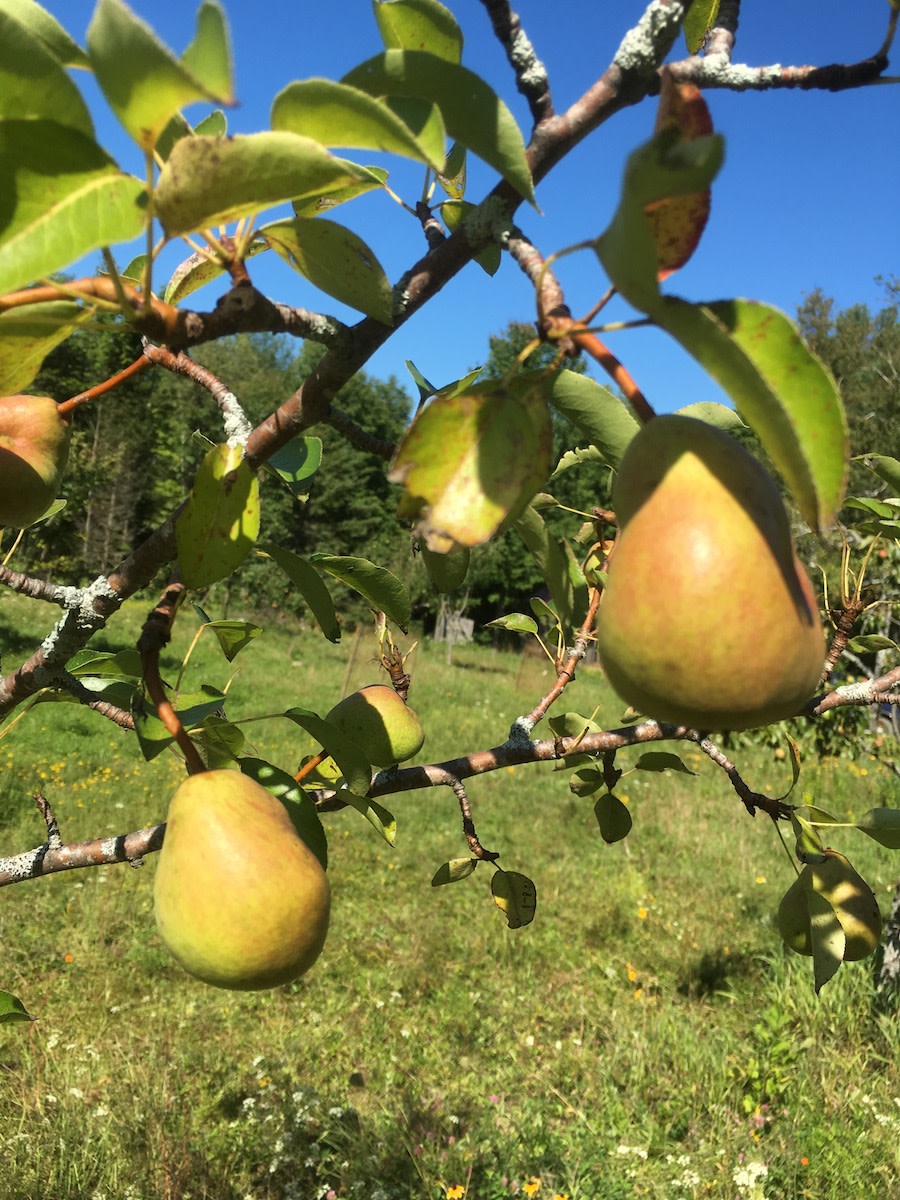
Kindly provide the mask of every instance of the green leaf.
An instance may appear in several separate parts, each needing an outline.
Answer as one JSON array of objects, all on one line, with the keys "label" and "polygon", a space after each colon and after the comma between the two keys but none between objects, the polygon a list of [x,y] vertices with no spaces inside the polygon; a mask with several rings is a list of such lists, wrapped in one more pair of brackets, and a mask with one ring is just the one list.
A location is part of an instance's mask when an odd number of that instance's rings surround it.
[{"label": "green leaf", "polygon": [[340,642],[341,633],[331,595],[318,572],[307,560],[289,550],[268,543],[260,546],[260,551],[271,557],[296,586],[327,639],[334,643]]},{"label": "green leaf", "polygon": [[[572,626],[576,603],[575,591],[569,573],[567,557],[560,543],[550,532],[540,515],[530,504],[520,516],[515,519],[512,526],[528,550],[548,588],[559,618],[565,627]],[[586,605],[586,589],[581,589],[582,593],[578,598],[578,611]]]},{"label": "green leaf", "polygon": [[[142,687],[135,692],[131,708],[140,747],[145,760],[151,761],[175,741],[157,715],[155,708]],[[225,694],[212,686],[203,684],[198,692],[177,696],[176,710],[183,726],[188,731],[201,724],[210,715],[221,709],[226,699]],[[167,693],[174,704],[170,689],[166,688]]]},{"label": "green leaf", "polygon": [[352,556],[335,556],[322,553],[314,553],[309,558],[316,568],[329,574],[360,594],[377,610],[384,611],[387,617],[406,632],[410,621],[410,599],[405,586],[399,578],[385,568],[376,565],[365,559]]},{"label": "green leaf", "polygon": [[695,193],[710,186],[724,159],[724,142],[718,134],[684,141],[676,130],[664,130],[632,153],[626,165],[619,205],[610,226],[594,243],[594,247],[611,281],[623,297],[635,307],[653,316],[660,301],[660,294],[657,280],[659,265],[656,243],[645,210],[646,205],[662,199]]},{"label": "green leaf", "polygon": [[537,634],[538,626],[532,617],[517,613],[504,616],[485,623],[485,628],[498,628],[526,634]]},{"label": "green leaf", "polygon": [[0,312],[0,395],[7,396],[23,392],[38,374],[45,358],[55,346],[60,345],[79,325],[91,320],[91,314],[76,303],[68,300],[41,304],[27,305]]},{"label": "green leaf", "polygon": [[897,512],[897,502],[876,499],[869,497],[851,497],[845,500],[845,507],[851,509],[858,510],[873,514],[881,518],[889,518],[895,516]]},{"label": "green leaf", "polygon": [[494,901],[507,918],[509,928],[516,929],[530,924],[534,919],[537,901],[537,893],[533,881],[522,873],[505,871],[497,869],[492,877],[491,888]]},{"label": "green leaf", "polygon": [[811,874],[803,873],[809,911],[811,948],[814,964],[814,977],[816,994],[835,975],[841,965],[846,947],[846,938],[835,909],[828,900],[813,888]]},{"label": "green leaf", "polygon": [[319,215],[370,191],[383,188],[390,172],[382,168],[359,166],[355,164],[350,164],[356,174],[354,182],[327,189],[318,194],[304,200],[295,200],[292,206],[297,217],[311,217]]},{"label": "green leaf", "polygon": [[900,495],[900,461],[889,456],[874,454],[861,456],[861,461],[878,476],[888,483],[895,495]]},{"label": "green leaf", "polygon": [[431,886],[436,887],[457,882],[471,875],[478,865],[478,859],[466,858],[457,858],[444,863],[438,869],[431,881]]},{"label": "green leaf", "polygon": [[846,420],[836,384],[824,365],[806,346],[795,324],[786,315],[767,305],[745,299],[695,305],[673,297],[663,298],[651,316],[686,348],[731,397],[742,418],[752,428],[789,487],[805,520],[815,532],[826,527],[842,504],[847,466],[848,440]]},{"label": "green leaf", "polygon": [[232,662],[238,653],[263,632],[261,627],[245,620],[209,620],[204,622],[204,628],[211,630],[214,634],[228,662]]},{"label": "green leaf", "polygon": [[63,66],[79,68],[89,68],[89,61],[87,56],[54,17],[34,0],[0,0],[0,11],[13,17],[31,33],[41,39],[47,49]]},{"label": "green leaf", "polygon": [[569,370],[562,370],[554,377],[549,397],[551,404],[574,424],[591,442],[610,466],[618,467],[625,450],[640,426],[630,409],[607,389],[589,378]]},{"label": "green leaf", "polygon": [[87,32],[88,53],[99,84],[111,108],[130,135],[144,151],[152,151],[158,138],[172,117],[188,104],[202,99],[229,104],[234,103],[228,34],[222,9],[214,0],[205,0],[198,12],[196,37],[180,62],[150,28],[120,0],[99,0]]},{"label": "green leaf", "polygon": [[328,867],[328,851],[327,838],[318,812],[310,796],[288,773],[260,758],[247,757],[239,760],[241,772],[259,784],[281,801],[290,816],[300,838],[316,856],[324,869]]},{"label": "green leaf", "polygon": [[319,437],[298,435],[268,458],[266,465],[286,483],[289,489],[295,496],[305,498],[309,492],[309,482],[318,470],[322,460],[322,441]]},{"label": "green leaf", "polygon": [[207,452],[198,469],[190,496],[176,521],[176,539],[179,563],[185,585],[190,588],[203,588],[231,574],[247,557],[258,536],[260,517],[258,479],[244,459],[241,446],[219,445]]},{"label": "green leaf", "polygon": [[0,991],[0,1023],[29,1022],[36,1020],[33,1016],[29,1014],[20,1000],[9,992]]},{"label": "green leaf", "polygon": [[383,269],[374,254],[360,237],[342,225],[320,218],[296,218],[263,226],[258,232],[283,260],[327,294],[386,325],[392,325],[392,289]]},{"label": "green leaf", "polygon": [[450,594],[459,589],[465,581],[470,561],[470,551],[465,547],[456,547],[442,554],[432,552],[423,544],[418,549],[432,585],[439,594]]},{"label": "green leaf", "polygon": [[232,769],[239,757],[246,743],[246,738],[242,730],[232,722],[216,713],[206,717],[199,728],[192,731],[192,740],[206,763],[209,769]]},{"label": "green leaf", "polygon": [[653,772],[662,772],[670,770],[693,776],[697,773],[689,769],[677,754],[666,752],[646,752],[640,756],[634,765],[635,769]]},{"label": "green leaf", "polygon": [[142,678],[143,668],[139,652],[135,649],[124,650],[116,653],[98,653],[93,650],[86,649],[80,652],[67,662],[66,669],[75,676],[90,675],[95,676],[104,675],[130,679]]},{"label": "green leaf", "polygon": [[287,131],[311,138],[327,147],[361,148],[394,153],[429,165],[436,171],[443,166],[445,155],[445,140],[442,127],[426,126],[419,136],[384,102],[354,87],[326,79],[316,78],[289,83],[274,99],[271,116],[271,129]]},{"label": "green leaf", "polygon": [[[562,455],[551,476],[551,481],[567,470],[587,462],[593,464],[597,463],[606,465],[606,461],[599,449],[595,445],[568,450]],[[554,500],[555,505],[559,503]]]},{"label": "green leaf", "polygon": [[[168,304],[177,304],[191,294],[225,273],[225,267],[217,261],[211,259],[200,253],[193,253],[176,267],[165,287],[163,297]],[[246,258],[251,258],[269,250],[268,244],[261,238],[254,238],[246,250]]]},{"label": "green leaf", "polygon": [[[451,233],[462,227],[469,214],[476,210],[476,206],[463,200],[447,200],[440,207],[442,217]],[[490,277],[496,274],[501,262],[502,254],[500,246],[494,244],[481,251],[475,256],[475,260]]]},{"label": "green leaf", "polygon": [[825,861],[824,846],[821,838],[817,830],[806,817],[800,814],[800,810],[794,810],[791,814],[791,823],[796,838],[795,851],[798,860],[805,864],[819,863]]},{"label": "green leaf", "polygon": [[574,771],[569,782],[569,790],[574,794],[580,797],[589,797],[605,786],[603,772],[595,767],[585,767]]},{"label": "green leaf", "polygon": [[714,26],[718,13],[720,0],[694,0],[684,19],[682,30],[688,51],[692,55],[697,54],[702,47],[708,31]]},{"label": "green leaf", "polygon": [[288,200],[315,199],[343,186],[370,181],[369,173],[346,160],[336,158],[314,140],[285,132],[266,132],[225,139],[196,136],[177,142],[160,174],[154,198],[158,216],[169,237],[224,223]]},{"label": "green leaf", "polygon": [[0,293],[10,291],[55,272],[106,244],[134,239],[144,229],[146,197],[143,183],[121,171],[91,138],[63,124],[42,120],[0,120],[0,179],[4,180],[3,205],[0,214]]},{"label": "green leaf", "polygon": [[474,386],[464,395],[436,397],[419,412],[398,449],[388,478],[405,486],[406,494],[400,504],[400,514],[418,521],[417,530],[431,550],[442,551],[456,544],[472,547],[490,539],[507,519],[514,519],[550,475],[553,434],[547,405],[538,386],[504,387],[492,381]]},{"label": "green leaf", "polygon": [[853,652],[863,654],[874,653],[884,650],[896,650],[900,649],[895,641],[882,635],[864,635],[850,640],[847,647]]},{"label": "green leaf", "polygon": [[577,712],[566,712],[549,718],[548,724],[555,737],[563,738],[581,738],[586,732],[591,733],[601,732],[601,728],[597,723]]},{"label": "green leaf", "polygon": [[893,850],[900,849],[900,809],[881,807],[869,810],[856,824],[857,828],[881,845]]},{"label": "green leaf", "polygon": [[[372,776],[371,765],[361,748],[333,724],[312,711],[299,707],[286,710],[283,715],[306,730],[336,763],[347,786],[352,793],[364,796],[370,787]],[[345,798],[341,789],[341,798]]]},{"label": "green leaf", "polygon": [[386,49],[422,50],[452,63],[460,63],[463,43],[463,35],[453,14],[437,0],[372,0],[375,18]]},{"label": "green leaf", "polygon": [[93,136],[93,126],[87,106],[78,89],[58,59],[40,36],[19,19],[16,11],[10,12],[0,3],[0,111],[5,119],[48,119],[77,130],[89,137]]},{"label": "green leaf", "polygon": [[717,402],[698,402],[676,410],[677,414],[701,420],[731,435],[746,427],[740,416],[735,410]]},{"label": "green leaf", "polygon": [[608,792],[598,798],[594,806],[594,813],[599,826],[602,838],[608,844],[613,844],[627,837],[632,827],[632,818],[627,806],[612,793]]},{"label": "green leaf", "polygon": [[342,81],[376,96],[409,97],[428,101],[438,105],[450,136],[488,163],[527,200],[534,202],[534,190],[521,133],[511,113],[490,87],[476,75],[465,68],[431,54],[418,51],[391,49],[384,54],[369,60],[349,73]]},{"label": "green leaf", "polygon": [[396,820],[391,812],[376,802],[343,790],[339,794],[339,798],[364,816],[389,845],[395,845],[397,831]]}]

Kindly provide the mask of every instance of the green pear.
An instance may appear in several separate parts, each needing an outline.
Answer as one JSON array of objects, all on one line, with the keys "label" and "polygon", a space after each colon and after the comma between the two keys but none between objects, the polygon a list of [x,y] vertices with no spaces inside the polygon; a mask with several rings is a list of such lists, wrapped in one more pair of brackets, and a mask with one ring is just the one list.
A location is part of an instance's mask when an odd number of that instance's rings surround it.
[{"label": "green pear", "polygon": [[329,922],[330,892],[326,875],[316,855],[302,842],[284,806],[269,791],[241,772],[222,769],[195,774],[181,784],[172,800],[154,882],[154,909],[157,928],[167,948],[188,973],[209,984],[238,991],[276,987],[302,976],[314,964],[324,945]]},{"label": "green pear", "polygon": [[327,714],[326,719],[334,724],[363,750],[372,765],[383,768],[408,760],[418,753],[424,744],[425,733],[418,715],[389,686],[377,684],[367,686],[343,699]]},{"label": "green pear", "polygon": [[612,497],[619,528],[598,613],[597,642],[601,662],[615,691],[638,711],[659,720],[706,730],[744,730],[796,715],[815,692],[824,662],[825,644],[818,609],[808,577],[794,552],[788,518],[775,482],[761,464],[726,433],[689,416],[668,415],[652,418],[634,437],[621,461]]},{"label": "green pear", "polygon": [[819,893],[832,907],[845,936],[844,961],[858,961],[873,953],[880,941],[882,926],[881,914],[873,892],[843,854],[831,849],[826,849],[824,862],[806,864],[798,877],[785,894],[779,906],[777,918],[779,930],[786,945],[798,953],[812,955],[809,908],[807,897],[809,887]]},{"label": "green pear", "polygon": [[14,395],[0,398],[0,525],[22,528],[36,521],[55,500],[60,479],[67,461],[72,421],[59,415],[57,403],[51,398],[44,396]]}]

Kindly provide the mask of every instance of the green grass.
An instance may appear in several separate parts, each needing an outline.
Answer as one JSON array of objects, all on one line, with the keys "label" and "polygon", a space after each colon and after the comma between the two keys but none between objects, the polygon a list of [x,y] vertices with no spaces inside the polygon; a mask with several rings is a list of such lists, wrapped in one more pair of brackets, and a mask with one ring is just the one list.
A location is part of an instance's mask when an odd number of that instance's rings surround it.
[{"label": "green grass", "polygon": [[[793,875],[771,821],[749,818],[719,769],[685,746],[681,755],[698,776],[629,774],[619,784],[635,820],[628,841],[607,847],[598,834],[590,801],[569,794],[566,774],[528,766],[473,779],[470,794],[479,836],[506,868],[530,874],[538,888],[538,916],[529,928],[512,932],[490,898],[489,867],[453,886],[433,889],[429,882],[440,862],[466,853],[456,801],[446,787],[390,797],[399,837],[391,849],[355,811],[327,815],[334,919],[324,954],[311,974],[291,987],[247,996],[209,989],[183,975],[159,944],[150,910],[153,863],[62,874],[5,889],[0,897],[1,985],[18,994],[38,1022],[0,1027],[0,1200],[176,1200],[384,1200],[465,1195],[482,1200],[531,1195],[585,1200],[686,1197],[860,1199],[896,1196],[900,1151],[900,1032],[896,1020],[873,1011],[871,964],[850,964],[815,998],[809,961],[782,950],[772,916]],[[66,840],[121,832],[160,820],[181,774],[171,755],[145,765],[130,737],[73,705],[38,705],[0,743],[2,853],[23,851],[43,838],[29,795],[41,786],[55,806]],[[552,679],[540,660],[463,647],[448,667],[444,650],[424,641],[415,652],[412,698],[429,731],[423,762],[499,743],[513,717],[533,704]],[[348,646],[333,648],[316,635],[272,629],[236,659],[228,711],[244,718],[294,703],[326,712],[342,691],[376,679],[371,638],[360,643],[348,674]],[[806,764],[798,790],[838,816],[898,801],[896,779],[872,760]],[[843,831],[834,841],[870,881],[887,910],[898,860],[858,833]],[[255,752],[291,770],[312,747],[295,725],[276,720],[246,726]],[[784,792],[791,774],[767,747],[733,752],[746,779],[760,791]],[[614,721],[618,710],[595,669],[584,668],[562,705]],[[14,632],[43,635],[45,611],[4,597],[0,617],[7,669],[15,662]],[[188,667],[190,680],[224,686],[233,670],[204,638]],[[146,606],[138,604],[108,634],[110,648],[131,644]],[[185,613],[163,672],[173,678],[194,625]]]}]

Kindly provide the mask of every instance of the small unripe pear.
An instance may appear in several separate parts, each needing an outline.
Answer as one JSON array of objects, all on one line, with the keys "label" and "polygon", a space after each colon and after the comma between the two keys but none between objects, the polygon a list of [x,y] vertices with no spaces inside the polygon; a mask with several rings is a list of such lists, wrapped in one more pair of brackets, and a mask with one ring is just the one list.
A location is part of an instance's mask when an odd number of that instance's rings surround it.
[{"label": "small unripe pear", "polygon": [[158,930],[167,948],[188,973],[209,984],[238,991],[276,987],[300,977],[313,965],[323,948],[329,923],[330,889],[320,861],[299,837],[286,809],[269,791],[237,770],[213,770],[192,775],[180,785],[172,800],[154,882],[154,910]]},{"label": "small unripe pear", "polygon": [[418,753],[424,744],[425,733],[418,715],[389,686],[377,684],[367,686],[343,699],[327,714],[326,719],[334,724],[362,749],[372,765],[383,768],[408,760]]},{"label": "small unripe pear", "polygon": [[602,664],[615,691],[638,711],[659,720],[707,730],[751,729],[797,714],[814,693],[824,662],[825,644],[816,602],[806,573],[794,554],[788,518],[774,480],[759,462],[727,434],[697,419],[676,415],[655,416],[635,436],[622,459],[612,495],[619,528],[598,613],[597,642]]},{"label": "small unripe pear", "polygon": [[0,398],[0,525],[22,528],[36,521],[47,509],[56,497],[59,482],[67,460],[71,430],[71,420],[60,416],[56,402],[51,397],[20,394]]}]

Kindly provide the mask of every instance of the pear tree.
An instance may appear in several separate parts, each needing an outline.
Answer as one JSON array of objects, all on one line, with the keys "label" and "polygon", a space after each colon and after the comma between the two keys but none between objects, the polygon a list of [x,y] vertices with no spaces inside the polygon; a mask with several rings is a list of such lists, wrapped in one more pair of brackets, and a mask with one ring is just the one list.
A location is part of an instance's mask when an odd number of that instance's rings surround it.
[{"label": "pear tree", "polygon": [[[646,746],[637,769],[679,767],[678,745],[697,747],[722,769],[722,789],[778,825],[790,861],[778,923],[788,946],[811,957],[815,989],[878,946],[882,917],[870,887],[831,840],[835,818],[817,808],[766,794],[744,779],[719,735],[797,717],[824,723],[837,708],[900,704],[899,647],[857,638],[871,564],[898,540],[900,462],[880,454],[871,459],[872,496],[844,496],[851,451],[839,385],[787,316],[762,298],[686,301],[671,280],[702,249],[713,190],[728,170],[724,139],[712,122],[717,91],[856,91],[886,83],[899,6],[884,4],[884,40],[863,61],[816,66],[744,65],[734,59],[741,0],[653,0],[567,110],[558,112],[537,29],[527,31],[507,0],[482,0],[487,21],[509,61],[509,88],[524,95],[532,125],[522,130],[505,99],[468,67],[452,0],[374,0],[370,55],[339,79],[296,79],[272,98],[270,127],[234,136],[227,121],[237,90],[225,0],[202,0],[189,49],[179,56],[121,0],[98,0],[86,31],[66,29],[33,0],[9,0],[0,7],[0,42],[17,47],[22,76],[0,74],[0,519],[8,529],[0,585],[62,609],[45,638],[0,679],[0,720],[19,720],[38,701],[73,701],[129,732],[148,761],[166,749],[180,756],[188,776],[154,826],[76,844],[64,841],[48,794],[35,798],[48,832],[43,844],[0,860],[0,884],[161,853],[154,894],[161,939],[188,971],[218,987],[273,987],[313,967],[328,930],[327,814],[355,807],[390,839],[396,820],[383,802],[426,787],[451,787],[464,817],[465,853],[436,870],[435,885],[488,876],[490,894],[513,928],[535,919],[538,888],[529,875],[503,868],[479,840],[465,781],[488,770],[555,762],[557,788],[593,798],[601,837],[610,844],[628,835],[632,818],[616,795],[618,751]],[[382,564],[320,546],[308,554],[260,540],[261,476],[298,497],[329,464],[313,431],[324,424],[372,454],[402,491],[399,509],[439,589],[462,586],[473,550],[512,530],[538,566],[548,596],[493,623],[553,647],[554,681],[515,721],[441,763],[422,762],[424,729],[409,704],[405,649],[411,616],[408,584]],[[381,679],[324,714],[283,701],[281,716],[305,730],[320,749],[299,765],[258,760],[219,690],[183,696],[161,678],[160,653],[184,607],[261,557],[303,597],[323,638],[340,640],[335,583],[354,589],[371,609]],[[193,380],[218,416],[219,438],[199,448],[193,485],[128,556],[85,586],[16,571],[17,530],[51,518],[65,500],[67,440],[79,413],[140,372],[173,372]],[[387,444],[332,405],[337,392],[469,263],[492,275],[505,255],[521,272],[521,320],[534,320],[534,338],[499,379],[466,372],[436,387],[413,367],[421,400],[398,444]],[[539,247],[532,217],[544,179],[565,176],[581,143],[602,144],[604,123],[637,104],[648,113],[645,133],[624,164],[619,198],[584,241]],[[201,345],[246,332],[283,333],[324,347],[304,381],[255,425],[235,392],[192,357]],[[641,360],[624,362],[629,328],[654,328],[698,363],[729,400],[659,416],[640,385]],[[141,354],[110,379],[86,379],[76,396],[39,397],[27,392],[54,346],[92,331],[140,334]],[[374,247],[341,221],[341,207],[398,203],[410,221],[405,270],[390,279]],[[555,474],[602,465],[617,475],[612,506],[575,514],[564,537],[549,528]],[[565,708],[566,689],[592,647],[631,713],[614,729]],[[790,510],[807,529],[845,547],[839,594],[818,594],[793,549]],[[131,596],[155,596],[134,654],[111,655],[91,646]],[[76,73],[89,71],[133,146],[123,166],[98,141]],[[253,281],[259,257],[280,258],[319,298],[319,311],[262,294]],[[258,626],[194,606],[228,658],[251,653]],[[579,317],[568,304],[559,263],[577,253],[596,271],[596,303]],[[855,826],[887,848],[900,848],[900,809],[873,808]],[[833,685],[841,655],[878,649],[880,668],[860,683]],[[419,193],[399,195],[389,170],[367,164],[374,153],[417,167]],[[559,465],[553,458],[552,414],[565,415],[583,440]],[[608,322],[603,311],[613,295],[631,308],[630,320]],[[492,183],[472,195],[467,167],[477,162]],[[610,378],[606,387],[573,366],[585,359]],[[766,464],[734,439],[751,432]],[[358,314],[349,324],[328,311],[335,302]],[[789,738],[795,784],[802,770],[796,741]],[[77,266],[95,254],[104,264],[91,275]],[[23,1004],[7,996],[6,1015],[23,1017]],[[192,125],[183,110],[200,103],[205,113]]]}]

